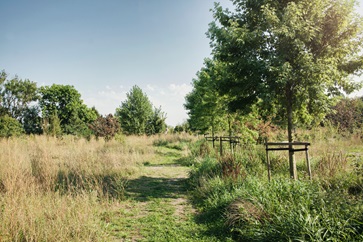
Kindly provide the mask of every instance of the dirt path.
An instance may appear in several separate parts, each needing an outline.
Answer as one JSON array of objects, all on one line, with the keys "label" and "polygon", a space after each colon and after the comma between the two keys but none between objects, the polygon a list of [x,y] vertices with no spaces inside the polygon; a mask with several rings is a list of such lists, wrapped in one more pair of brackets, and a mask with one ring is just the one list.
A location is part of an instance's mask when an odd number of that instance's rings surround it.
[{"label": "dirt path", "polygon": [[209,234],[206,224],[198,224],[195,219],[196,211],[193,207],[188,199],[188,193],[186,184],[188,175],[190,168],[177,164],[178,157],[175,157],[168,162],[162,162],[162,164],[148,164],[143,167],[143,172],[139,177],[129,180],[126,191],[126,200],[119,203],[119,205],[107,214],[107,222],[112,227],[109,229],[115,241],[221,241]]}]

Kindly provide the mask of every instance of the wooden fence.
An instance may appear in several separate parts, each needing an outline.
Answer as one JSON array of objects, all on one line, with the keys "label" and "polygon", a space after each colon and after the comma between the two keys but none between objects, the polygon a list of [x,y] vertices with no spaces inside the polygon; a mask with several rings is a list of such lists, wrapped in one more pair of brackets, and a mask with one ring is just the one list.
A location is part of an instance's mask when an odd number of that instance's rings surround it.
[{"label": "wooden fence", "polygon": [[[306,155],[306,159],[307,169],[310,180],[312,179],[311,169],[308,151],[308,146],[311,144],[307,142],[294,142],[288,143],[290,142],[267,142],[265,143],[266,149],[266,156],[267,162],[268,176],[269,182],[271,179],[271,164],[269,158],[269,151],[283,151],[296,152],[305,151]],[[298,175],[294,174],[294,179],[296,179]],[[303,146],[303,148],[293,148],[296,146],[300,147]],[[296,169],[296,167],[290,167],[290,169]]]},{"label": "wooden fence", "polygon": [[231,152],[233,153],[237,145],[240,144],[240,137],[236,136],[208,136],[206,135],[204,136],[207,141],[209,141],[213,142],[213,149],[215,146],[215,142],[218,142],[219,140],[219,146],[220,154],[222,157],[223,153],[223,142],[228,142],[230,146]]}]

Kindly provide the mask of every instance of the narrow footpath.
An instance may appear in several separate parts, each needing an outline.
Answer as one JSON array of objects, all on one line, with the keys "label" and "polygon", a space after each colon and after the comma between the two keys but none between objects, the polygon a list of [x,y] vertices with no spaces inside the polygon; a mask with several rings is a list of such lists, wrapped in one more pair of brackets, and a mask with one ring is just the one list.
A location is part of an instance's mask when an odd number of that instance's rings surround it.
[{"label": "narrow footpath", "polygon": [[115,241],[218,241],[227,241],[213,235],[213,229],[209,228],[205,223],[200,223],[196,222],[197,212],[188,199],[187,183],[188,173],[190,168],[180,164],[181,155],[179,151],[168,149],[163,149],[159,151],[160,159],[158,162],[147,162],[144,166],[140,175],[136,178],[129,180],[126,190],[126,197],[125,201],[121,201],[116,211],[109,211],[107,221],[112,226],[108,229],[111,233]]}]

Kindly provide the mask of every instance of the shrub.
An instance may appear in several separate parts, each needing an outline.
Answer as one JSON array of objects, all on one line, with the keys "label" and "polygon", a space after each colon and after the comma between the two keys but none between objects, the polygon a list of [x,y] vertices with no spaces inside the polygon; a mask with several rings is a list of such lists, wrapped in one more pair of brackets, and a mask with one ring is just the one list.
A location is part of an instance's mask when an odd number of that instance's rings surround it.
[{"label": "shrub", "polygon": [[357,128],[363,128],[363,118],[362,114],[363,110],[363,98],[355,98],[351,99],[347,98],[341,100],[333,107],[333,111],[331,114],[327,115],[327,119],[335,125],[339,127],[340,131],[348,131],[353,132]]},{"label": "shrub", "polygon": [[94,133],[97,139],[99,137],[104,137],[106,141],[108,141],[112,139],[120,130],[120,126],[119,122],[117,118],[114,118],[112,114],[110,114],[105,117],[101,116],[100,116],[91,124],[89,126]]},{"label": "shrub", "polygon": [[13,136],[18,136],[24,133],[24,131],[20,122],[17,120],[7,115],[0,117],[0,137],[5,137],[7,138]]}]

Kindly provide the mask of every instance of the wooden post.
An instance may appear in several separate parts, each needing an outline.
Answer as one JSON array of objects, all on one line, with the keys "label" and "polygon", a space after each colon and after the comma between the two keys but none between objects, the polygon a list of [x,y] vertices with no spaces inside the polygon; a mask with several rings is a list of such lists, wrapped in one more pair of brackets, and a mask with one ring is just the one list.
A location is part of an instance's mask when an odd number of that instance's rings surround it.
[{"label": "wooden post", "polygon": [[223,136],[219,137],[220,141],[220,155],[222,158],[223,152],[223,146],[222,141],[222,137]]},{"label": "wooden post", "polygon": [[290,177],[295,180],[297,180],[298,179],[297,174],[296,162],[294,152],[293,142],[289,142],[289,159],[290,173]]},{"label": "wooden post", "polygon": [[306,156],[307,168],[309,176],[309,179],[312,180],[312,176],[310,163],[308,151],[308,145],[305,145],[306,151]]},{"label": "wooden post", "polygon": [[266,162],[267,164],[268,178],[269,183],[271,179],[271,166],[268,153],[268,144],[266,140]]}]

